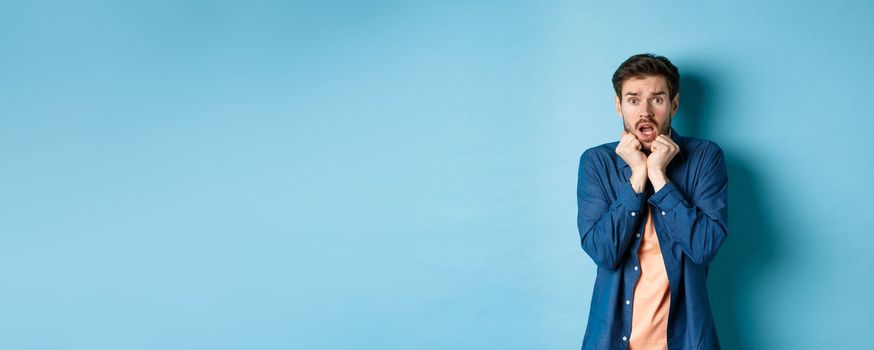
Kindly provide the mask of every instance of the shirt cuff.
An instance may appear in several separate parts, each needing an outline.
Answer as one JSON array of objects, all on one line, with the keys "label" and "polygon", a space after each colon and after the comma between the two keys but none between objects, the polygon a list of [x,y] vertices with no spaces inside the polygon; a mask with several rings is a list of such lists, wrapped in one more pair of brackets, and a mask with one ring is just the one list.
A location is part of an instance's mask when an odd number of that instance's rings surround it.
[{"label": "shirt cuff", "polygon": [[669,210],[679,203],[684,200],[682,195],[673,183],[674,182],[669,181],[658,191],[651,196],[648,200],[649,203],[654,205],[662,210]]},{"label": "shirt cuff", "polygon": [[646,192],[636,193],[633,189],[630,183],[626,183],[620,190],[618,198],[619,202],[624,206],[631,212],[641,212],[641,211],[646,200]]}]

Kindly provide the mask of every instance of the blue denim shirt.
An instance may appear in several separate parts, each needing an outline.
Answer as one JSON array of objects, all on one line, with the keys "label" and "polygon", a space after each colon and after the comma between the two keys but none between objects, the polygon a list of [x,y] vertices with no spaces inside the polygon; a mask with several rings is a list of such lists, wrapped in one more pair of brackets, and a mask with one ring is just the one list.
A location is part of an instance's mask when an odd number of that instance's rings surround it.
[{"label": "blue denim shirt", "polygon": [[632,268],[638,264],[638,250],[648,211],[652,209],[654,224],[670,285],[670,305],[667,330],[668,349],[720,349],[706,286],[708,267],[727,236],[727,172],[722,150],[714,142],[680,135],[672,128],[671,137],[679,147],[679,152],[668,165],[666,172],[669,182],[655,194],[650,183],[642,194],[635,193],[629,181],[631,170],[628,164],[615,153],[618,141],[585,150],[580,159],[577,193],[578,207],[578,227],[582,248],[597,265],[597,274],[582,349],[626,349],[631,333],[632,306],[625,303],[626,299],[633,300],[634,288],[640,274]]}]

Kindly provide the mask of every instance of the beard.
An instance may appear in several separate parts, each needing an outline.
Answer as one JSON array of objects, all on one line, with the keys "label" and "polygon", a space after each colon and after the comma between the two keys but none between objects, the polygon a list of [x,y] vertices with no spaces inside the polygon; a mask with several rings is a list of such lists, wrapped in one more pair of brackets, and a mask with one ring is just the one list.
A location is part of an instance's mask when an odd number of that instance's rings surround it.
[{"label": "beard", "polygon": [[659,135],[669,135],[671,126],[671,118],[668,118],[662,125],[658,124],[656,120],[651,118],[639,119],[632,129],[623,116],[623,124],[625,131],[634,135],[641,144],[642,151],[647,154],[649,154],[651,145]]}]

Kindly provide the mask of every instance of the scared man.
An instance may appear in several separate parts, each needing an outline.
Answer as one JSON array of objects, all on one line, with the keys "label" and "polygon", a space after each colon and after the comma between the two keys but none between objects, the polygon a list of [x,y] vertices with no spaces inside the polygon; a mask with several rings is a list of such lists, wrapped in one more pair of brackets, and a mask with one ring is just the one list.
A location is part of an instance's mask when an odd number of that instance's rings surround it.
[{"label": "scared man", "polygon": [[582,248],[597,265],[597,274],[582,349],[622,349],[641,350],[720,349],[706,286],[709,265],[727,236],[727,172],[722,149],[712,141],[679,135],[670,124],[679,106],[679,71],[667,58],[651,54],[640,54],[627,58],[613,74],[616,110],[624,125],[620,140],[587,149],[580,158],[577,193],[578,209],[577,222]]}]

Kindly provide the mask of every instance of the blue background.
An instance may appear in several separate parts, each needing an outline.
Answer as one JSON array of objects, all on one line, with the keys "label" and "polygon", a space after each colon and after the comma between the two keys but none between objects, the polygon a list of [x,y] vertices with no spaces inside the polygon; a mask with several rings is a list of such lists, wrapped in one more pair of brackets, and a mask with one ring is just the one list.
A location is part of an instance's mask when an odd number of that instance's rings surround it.
[{"label": "blue background", "polygon": [[638,52],[654,52],[671,58],[683,74],[680,110],[674,122],[681,134],[713,139],[725,150],[730,174],[730,235],[711,268],[709,285],[720,338],[727,349],[874,349],[874,305],[871,298],[874,236],[872,130],[873,35],[871,2],[697,1],[514,2],[510,1],[361,2],[197,1],[2,1],[0,25],[0,349],[577,349],[582,341],[596,267],[578,245],[575,190],[578,159],[584,149],[618,139],[621,123],[615,112],[610,76],[621,61]]}]

